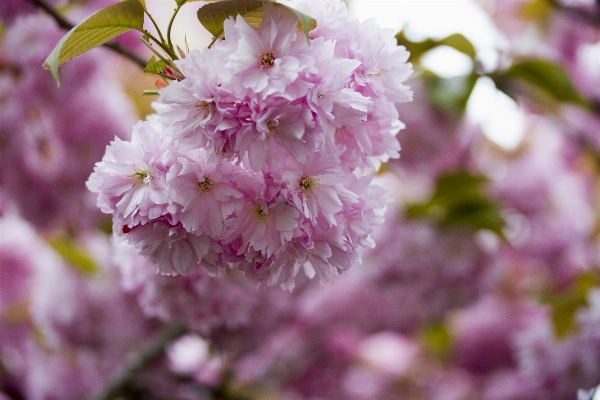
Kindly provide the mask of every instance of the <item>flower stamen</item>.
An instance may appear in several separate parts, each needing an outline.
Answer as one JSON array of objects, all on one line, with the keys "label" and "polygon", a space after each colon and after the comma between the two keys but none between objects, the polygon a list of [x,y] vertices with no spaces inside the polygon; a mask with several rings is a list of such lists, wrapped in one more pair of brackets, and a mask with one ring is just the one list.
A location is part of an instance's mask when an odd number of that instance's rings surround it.
[{"label": "flower stamen", "polygon": [[276,59],[276,54],[272,51],[263,51],[260,58],[260,66],[266,68],[270,68],[274,63]]},{"label": "flower stamen", "polygon": [[315,179],[308,177],[304,177],[300,180],[299,185],[299,187],[305,192],[307,191],[311,188],[315,186],[316,186],[317,181]]},{"label": "flower stamen", "polygon": [[147,180],[149,176],[149,175],[148,171],[141,170],[143,171],[136,171],[134,174],[130,175],[130,177],[136,180],[138,180],[145,183]]},{"label": "flower stamen", "polygon": [[276,120],[271,119],[267,121],[266,125],[269,132],[272,136],[275,136],[277,134],[278,130],[278,121]]},{"label": "flower stamen", "polygon": [[212,182],[207,178],[205,178],[205,180],[197,183],[198,188],[201,192],[205,192],[209,191],[212,187]]},{"label": "flower stamen", "polygon": [[210,115],[213,102],[201,101],[197,103],[195,107],[200,111],[199,116],[201,113],[204,118],[205,118]]},{"label": "flower stamen", "polygon": [[254,214],[256,217],[261,219],[266,217],[266,215],[264,212],[263,208],[259,205],[258,204],[254,211]]}]

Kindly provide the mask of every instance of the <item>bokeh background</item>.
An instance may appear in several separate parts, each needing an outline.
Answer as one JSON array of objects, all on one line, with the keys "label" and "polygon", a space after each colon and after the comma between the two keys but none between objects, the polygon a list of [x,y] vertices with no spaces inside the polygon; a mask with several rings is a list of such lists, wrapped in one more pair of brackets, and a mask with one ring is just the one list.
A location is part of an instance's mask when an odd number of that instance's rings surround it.
[{"label": "bokeh background", "polygon": [[[234,273],[214,279],[199,272],[181,278],[155,275],[155,268],[131,248],[112,242],[110,216],[102,215],[84,184],[114,136],[127,139],[135,122],[152,112],[151,98],[140,93],[153,88],[155,79],[127,59],[105,49],[96,49],[61,67],[61,87],[40,66],[65,31],[45,12],[28,0],[2,0],[0,3],[0,399],[385,399],[466,400],[577,399],[579,389],[588,390],[600,384],[600,2],[591,0],[347,1],[352,15],[360,20],[375,17],[380,24],[397,32],[397,41],[410,51],[415,73],[408,83],[414,92],[414,101],[397,106],[405,127],[399,134],[401,158],[383,165],[376,178],[395,200],[374,236],[376,247],[364,254],[362,262],[324,288],[315,281],[302,282],[291,294],[273,286],[256,289]],[[179,17],[175,42],[192,48],[207,45],[211,38],[195,20],[195,11],[203,2],[186,4]],[[99,9],[115,2],[110,0],[46,0],[46,3],[74,24]],[[148,8],[162,25],[176,4],[170,0],[147,0]],[[117,39],[119,44],[142,57],[150,57],[136,34],[127,34]],[[580,399],[591,399],[592,392],[580,392]]]}]

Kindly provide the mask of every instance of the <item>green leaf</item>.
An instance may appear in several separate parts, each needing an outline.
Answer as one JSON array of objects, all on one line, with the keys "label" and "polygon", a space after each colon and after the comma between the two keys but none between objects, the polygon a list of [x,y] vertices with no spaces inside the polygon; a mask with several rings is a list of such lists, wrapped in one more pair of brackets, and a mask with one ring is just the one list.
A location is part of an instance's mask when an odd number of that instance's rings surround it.
[{"label": "green leaf", "polygon": [[168,63],[163,60],[159,59],[157,60],[155,56],[153,55],[149,61],[144,69],[144,72],[154,74],[163,72],[163,67],[168,67]]},{"label": "green leaf", "polygon": [[141,4],[144,9],[146,9],[146,0],[138,0],[140,4]]},{"label": "green leaf", "polygon": [[215,37],[220,36],[223,32],[223,25],[225,20],[230,17],[234,17],[238,15],[244,16],[250,12],[262,7],[260,0],[239,0],[237,1],[219,1],[204,5],[198,10],[197,15],[199,22]]},{"label": "green leaf", "polygon": [[405,46],[410,53],[410,61],[417,63],[420,58],[427,52],[439,46],[449,46],[475,60],[476,50],[472,44],[464,35],[456,33],[439,40],[433,39],[429,39],[419,42],[414,42],[405,37],[403,30],[396,35],[396,37],[398,44]]},{"label": "green leaf", "polygon": [[309,39],[309,32],[316,26],[316,22],[313,18],[290,7],[271,0],[222,0],[209,3],[203,6],[198,10],[197,15],[198,19],[203,26],[216,38],[223,34],[223,25],[225,20],[230,17],[235,17],[240,14],[251,26],[258,26],[262,20],[262,3],[270,3],[287,9],[294,13],[298,18],[301,27],[308,41]]},{"label": "green leaf", "polygon": [[[181,6],[182,5],[188,3],[200,1],[202,1],[203,0],[176,0],[177,5]],[[208,2],[212,2],[217,1],[219,0],[205,0],[204,1]]]},{"label": "green leaf", "polygon": [[487,182],[487,177],[480,175],[472,175],[465,171],[456,171],[440,176],[431,199],[427,203],[409,205],[405,210],[406,217],[410,219],[428,219],[442,226],[466,225],[476,229],[487,229],[503,237],[504,222],[501,216],[499,207],[486,196],[484,186]]},{"label": "green leaf", "polygon": [[56,84],[59,85],[58,68],[61,64],[107,42],[109,40],[132,29],[143,30],[144,14],[144,8],[139,0],[126,0],[103,9],[92,15],[69,31],[59,42],[44,63],[44,67],[51,70]]},{"label": "green leaf", "polygon": [[569,287],[557,293],[552,293],[543,295],[541,300],[550,306],[552,311],[552,322],[556,336],[559,338],[565,338],[568,334],[578,331],[578,327],[575,320],[575,315],[580,309],[589,305],[587,298],[589,291],[597,284],[597,276],[589,271],[576,277]]},{"label": "green leaf", "polygon": [[474,73],[468,75],[449,78],[443,78],[436,75],[430,71],[425,70],[422,75],[427,91],[428,97],[433,105],[439,109],[453,112],[460,116],[465,110],[468,100],[477,81],[478,76]]},{"label": "green leaf", "polygon": [[476,50],[472,44],[464,35],[460,34],[453,34],[439,41],[439,45],[445,45],[451,47],[464,54],[474,59],[476,55]]},{"label": "green leaf", "polygon": [[520,15],[522,18],[533,22],[540,23],[547,20],[554,11],[554,7],[551,0],[531,0],[522,5],[520,12]]},{"label": "green leaf", "polygon": [[71,239],[66,237],[55,237],[47,241],[53,249],[70,265],[83,274],[90,275],[98,271],[99,268],[91,257],[87,253],[84,249]]},{"label": "green leaf", "polygon": [[497,87],[512,97],[523,94],[527,95],[535,101],[546,106],[552,107],[554,102],[567,102],[577,104],[585,107],[589,107],[588,103],[579,93],[573,84],[567,72],[561,65],[545,59],[539,58],[533,58],[517,62],[505,71],[490,75],[495,82]]},{"label": "green leaf", "polygon": [[450,355],[452,350],[453,340],[451,333],[443,323],[442,323],[425,326],[421,329],[418,336],[423,347],[432,355],[441,359],[447,359]]}]

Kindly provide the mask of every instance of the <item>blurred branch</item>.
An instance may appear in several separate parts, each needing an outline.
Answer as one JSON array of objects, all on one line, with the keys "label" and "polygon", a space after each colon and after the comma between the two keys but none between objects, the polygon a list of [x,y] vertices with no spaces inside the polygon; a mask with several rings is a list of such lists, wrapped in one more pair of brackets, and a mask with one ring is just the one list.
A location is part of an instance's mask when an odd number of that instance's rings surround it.
[{"label": "blurred branch", "polygon": [[162,355],[167,345],[188,332],[187,327],[179,321],[165,327],[163,331],[144,349],[139,353],[126,365],[121,373],[111,382],[107,386],[99,395],[94,398],[96,400],[111,400],[126,388],[136,373],[140,371],[157,358]]},{"label": "blurred branch", "polygon": [[596,13],[591,10],[580,7],[571,6],[567,6],[563,4],[557,0],[549,0],[552,5],[559,10],[564,12],[572,16],[580,19],[587,23],[596,27],[600,29],[600,0],[596,0]]},{"label": "blurred branch", "polygon": [[[28,1],[45,12],[53,18],[60,28],[69,30],[76,26],[67,20],[51,6],[47,4],[44,0],[26,0]],[[123,47],[118,44],[113,42],[109,42],[101,45],[127,58],[142,68],[146,66],[147,62],[143,59]]]}]

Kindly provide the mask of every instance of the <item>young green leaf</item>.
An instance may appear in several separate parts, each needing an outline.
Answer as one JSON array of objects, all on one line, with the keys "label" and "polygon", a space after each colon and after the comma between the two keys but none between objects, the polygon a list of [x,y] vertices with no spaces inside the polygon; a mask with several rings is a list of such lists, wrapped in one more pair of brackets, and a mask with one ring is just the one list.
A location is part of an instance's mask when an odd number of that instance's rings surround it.
[{"label": "young green leaf", "polygon": [[476,229],[487,229],[503,237],[504,222],[498,206],[490,199],[486,195],[484,186],[487,181],[487,177],[480,175],[473,175],[466,171],[454,171],[439,177],[435,190],[430,200],[425,203],[409,205],[405,210],[406,217],[410,219],[428,219],[442,226],[454,226],[458,225],[469,226]]},{"label": "young green leaf", "polygon": [[442,323],[435,323],[435,324],[423,326],[418,334],[419,340],[425,350],[432,355],[440,359],[446,359],[451,355],[454,339],[447,327]]},{"label": "young green leaf", "polygon": [[144,18],[144,7],[139,0],[127,0],[100,10],[69,31],[59,42],[44,62],[44,67],[51,70],[56,84],[59,86],[58,67],[65,62],[103,44],[114,37],[133,29],[142,31]]},{"label": "young green leaf", "polygon": [[164,67],[168,67],[168,64],[163,60],[158,59],[158,61],[154,55],[153,55],[149,61],[144,69],[144,72],[154,74],[160,73],[162,72]]},{"label": "young green leaf", "polygon": [[311,17],[290,7],[271,0],[223,0],[209,3],[203,6],[198,10],[197,15],[198,19],[203,26],[216,38],[223,34],[223,25],[225,20],[230,17],[241,15],[247,22],[253,26],[258,26],[262,20],[262,3],[271,3],[279,6],[284,7],[292,12],[297,16],[305,36],[309,41],[309,33],[316,25],[316,21]]},{"label": "young green leaf", "polygon": [[71,239],[66,237],[53,237],[48,242],[53,249],[57,253],[62,257],[64,261],[81,273],[90,275],[98,271],[99,269],[95,262],[87,253],[83,248]]},{"label": "young green leaf", "polygon": [[577,331],[579,327],[577,324],[576,317],[577,312],[589,305],[588,300],[589,291],[597,285],[598,279],[597,275],[592,272],[583,272],[573,280],[570,286],[558,292],[554,291],[541,295],[541,301],[550,306],[552,314],[551,315],[553,327],[557,338],[561,339],[572,333]]}]

